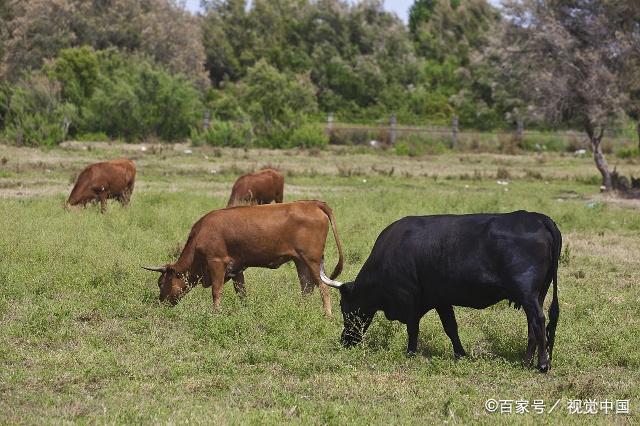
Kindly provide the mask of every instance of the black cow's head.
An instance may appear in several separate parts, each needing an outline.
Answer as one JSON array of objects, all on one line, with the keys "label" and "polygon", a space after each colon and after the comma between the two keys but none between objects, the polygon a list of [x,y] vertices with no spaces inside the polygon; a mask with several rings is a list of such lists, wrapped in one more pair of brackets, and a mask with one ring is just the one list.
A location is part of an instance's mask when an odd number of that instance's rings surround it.
[{"label": "black cow's head", "polygon": [[344,328],[341,337],[341,343],[347,347],[351,347],[361,342],[365,333],[373,318],[373,314],[365,311],[354,293],[354,282],[348,282],[340,286],[341,299],[340,304],[343,317]]},{"label": "black cow's head", "polygon": [[326,276],[324,272],[324,266],[321,262],[320,275],[322,282],[331,287],[339,289],[341,294],[341,299],[340,304],[343,317],[344,328],[341,337],[341,343],[347,347],[351,347],[361,342],[365,333],[373,318],[374,314],[370,312],[362,306],[362,302],[357,295],[355,289],[354,282],[343,283],[331,279]]},{"label": "black cow's head", "polygon": [[162,273],[158,279],[158,286],[160,290],[159,301],[168,303],[174,307],[178,302],[191,288],[188,281],[184,275],[177,272],[172,265],[167,265],[160,267],[143,267],[144,269]]}]

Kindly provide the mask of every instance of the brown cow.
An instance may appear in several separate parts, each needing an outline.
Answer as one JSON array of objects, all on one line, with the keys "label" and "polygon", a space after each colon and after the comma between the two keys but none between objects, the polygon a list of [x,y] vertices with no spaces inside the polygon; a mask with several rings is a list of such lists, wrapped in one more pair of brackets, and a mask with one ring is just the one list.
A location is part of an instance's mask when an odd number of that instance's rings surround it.
[{"label": "brown cow", "polygon": [[241,297],[246,296],[243,272],[247,267],[263,267],[274,269],[291,260],[295,263],[302,291],[305,295],[313,290],[313,285],[319,286],[325,314],[331,316],[331,305],[328,287],[320,281],[320,267],[323,257],[329,222],[331,224],[339,255],[339,260],[331,276],[336,278],[343,268],[343,255],[333,212],[323,201],[298,201],[290,203],[255,206],[241,206],[222,209],[209,212],[194,224],[181,254],[175,263],[159,267],[143,267],[161,273],[158,282],[160,290],[160,300],[175,305],[181,297],[201,281],[204,287],[211,287],[214,309],[219,310],[223,284],[231,278],[236,292]]},{"label": "brown cow", "polygon": [[268,204],[272,202],[283,203],[284,177],[279,171],[269,168],[252,173],[246,174],[238,178],[233,186],[232,191],[227,207],[238,205],[243,203],[258,204]]},{"label": "brown cow", "polygon": [[124,206],[128,205],[132,193],[134,188],[136,169],[134,162],[124,158],[92,164],[86,167],[77,177],[75,184],[67,201],[65,207],[81,204],[85,207],[88,202],[100,202],[102,214],[106,212],[106,201],[110,198],[118,200]]}]

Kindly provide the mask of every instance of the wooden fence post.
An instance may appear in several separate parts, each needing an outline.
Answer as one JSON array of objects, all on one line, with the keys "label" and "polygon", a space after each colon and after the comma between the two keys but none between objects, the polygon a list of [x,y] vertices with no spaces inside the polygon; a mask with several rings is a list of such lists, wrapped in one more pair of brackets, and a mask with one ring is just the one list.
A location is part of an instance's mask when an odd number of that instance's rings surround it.
[{"label": "wooden fence post", "polygon": [[397,119],[395,114],[390,117],[389,142],[392,147],[395,143],[396,139],[396,131]]},{"label": "wooden fence post", "polygon": [[210,125],[211,113],[209,109],[205,109],[203,116],[203,128],[205,131],[209,129]]},{"label": "wooden fence post", "polygon": [[517,126],[516,133],[516,137],[519,142],[522,141],[524,128],[524,123],[522,118],[518,117],[517,120]]},{"label": "wooden fence post", "polygon": [[451,148],[455,148],[457,147],[458,139],[458,125],[459,121],[458,116],[454,115],[452,118],[451,129],[451,138],[452,136],[451,144]]},{"label": "wooden fence post", "polygon": [[326,130],[327,134],[331,134],[331,133],[333,129],[334,116],[332,112],[329,112],[327,116],[327,125]]}]

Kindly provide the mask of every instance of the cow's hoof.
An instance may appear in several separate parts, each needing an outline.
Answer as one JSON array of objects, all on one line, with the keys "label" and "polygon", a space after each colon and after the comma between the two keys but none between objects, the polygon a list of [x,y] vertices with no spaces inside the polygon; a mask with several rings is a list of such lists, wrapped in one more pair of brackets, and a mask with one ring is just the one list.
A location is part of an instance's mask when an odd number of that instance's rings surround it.
[{"label": "cow's hoof", "polygon": [[547,363],[548,364],[543,364],[538,366],[539,371],[542,373],[547,373],[549,371],[550,367],[551,366]]},{"label": "cow's hoof", "polygon": [[416,357],[417,353],[416,351],[407,351],[406,354],[407,357],[410,358]]},{"label": "cow's hoof", "polygon": [[467,357],[467,353],[465,351],[461,351],[463,352],[454,353],[454,356],[456,360],[464,357]]}]

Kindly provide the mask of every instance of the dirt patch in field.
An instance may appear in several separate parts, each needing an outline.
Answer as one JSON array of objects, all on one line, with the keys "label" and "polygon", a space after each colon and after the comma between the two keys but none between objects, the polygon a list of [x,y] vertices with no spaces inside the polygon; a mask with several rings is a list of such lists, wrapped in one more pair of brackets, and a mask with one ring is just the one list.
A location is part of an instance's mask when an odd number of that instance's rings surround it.
[{"label": "dirt patch in field", "polygon": [[640,199],[635,199],[623,198],[614,194],[606,194],[602,193],[591,197],[590,202],[599,202],[616,205],[621,207],[633,209],[640,209]]}]

